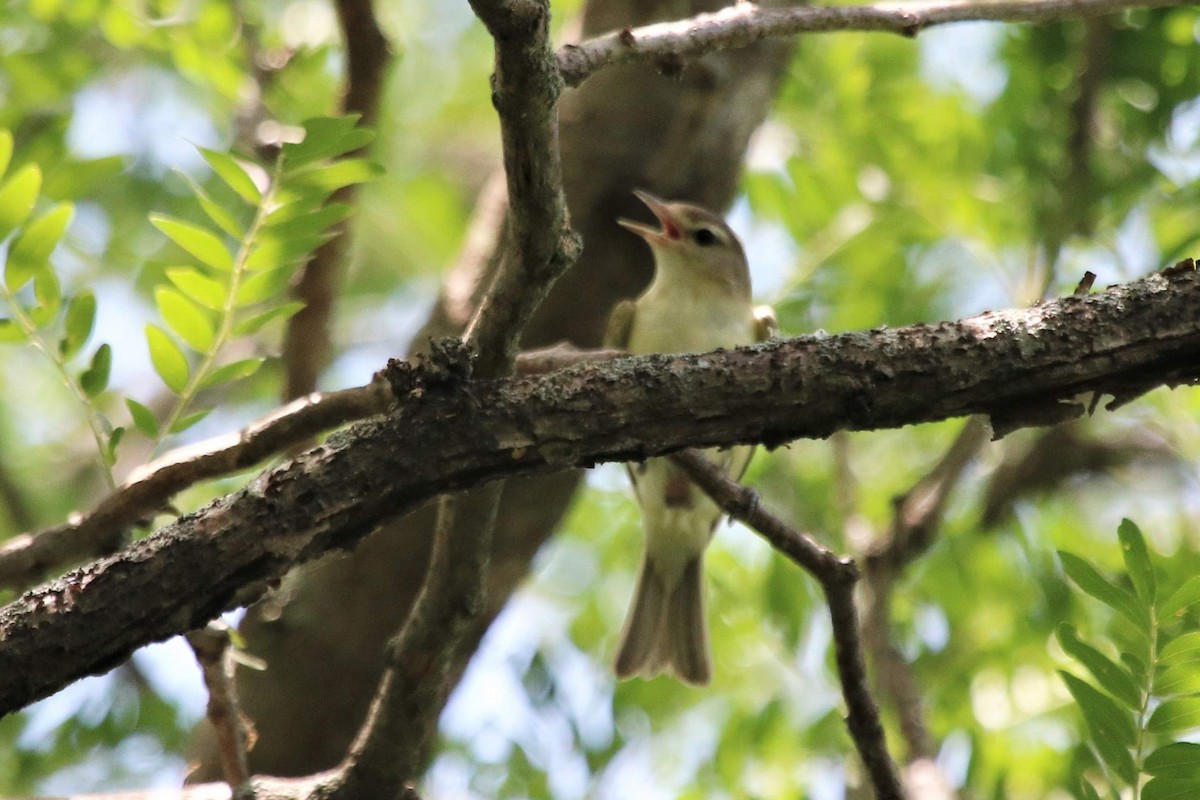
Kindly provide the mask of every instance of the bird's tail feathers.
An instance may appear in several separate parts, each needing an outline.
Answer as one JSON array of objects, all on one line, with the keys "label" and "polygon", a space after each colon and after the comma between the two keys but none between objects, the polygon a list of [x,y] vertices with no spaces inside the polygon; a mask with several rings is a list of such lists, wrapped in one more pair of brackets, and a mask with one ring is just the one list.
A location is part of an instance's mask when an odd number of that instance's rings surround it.
[{"label": "bird's tail feathers", "polygon": [[650,562],[644,559],[632,605],[626,619],[614,666],[617,676],[623,679],[639,675],[649,678],[665,671],[692,685],[706,685],[711,677],[711,662],[705,618],[702,577],[703,557],[703,552],[687,563],[677,584],[669,588]]}]

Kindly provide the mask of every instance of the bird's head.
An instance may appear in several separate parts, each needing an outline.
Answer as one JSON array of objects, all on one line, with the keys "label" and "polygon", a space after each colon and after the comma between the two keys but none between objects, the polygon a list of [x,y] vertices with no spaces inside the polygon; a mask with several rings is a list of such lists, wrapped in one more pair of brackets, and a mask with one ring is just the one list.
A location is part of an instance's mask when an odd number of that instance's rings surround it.
[{"label": "bird's head", "polygon": [[658,270],[681,270],[684,275],[714,279],[749,295],[749,269],[742,245],[736,236],[720,216],[702,207],[686,203],[665,201],[645,191],[635,190],[634,194],[647,206],[657,219],[661,229],[628,219],[619,219],[617,223],[641,237],[651,246]]}]

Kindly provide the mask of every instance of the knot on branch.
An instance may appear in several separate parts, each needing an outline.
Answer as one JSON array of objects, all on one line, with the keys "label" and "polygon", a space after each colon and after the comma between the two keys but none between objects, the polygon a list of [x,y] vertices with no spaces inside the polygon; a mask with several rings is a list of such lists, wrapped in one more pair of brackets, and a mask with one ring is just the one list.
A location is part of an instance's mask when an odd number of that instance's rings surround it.
[{"label": "knot on branch", "polygon": [[398,359],[390,359],[382,374],[389,385],[395,399],[402,401],[421,397],[431,390],[447,390],[463,386],[472,379],[477,354],[467,342],[455,337],[445,337],[430,340],[430,352],[417,354],[414,362]]}]

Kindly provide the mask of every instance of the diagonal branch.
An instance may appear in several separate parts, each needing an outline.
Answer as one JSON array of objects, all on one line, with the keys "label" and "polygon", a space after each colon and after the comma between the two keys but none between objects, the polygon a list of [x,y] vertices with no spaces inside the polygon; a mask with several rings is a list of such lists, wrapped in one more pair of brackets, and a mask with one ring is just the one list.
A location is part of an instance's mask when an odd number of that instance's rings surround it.
[{"label": "diagonal branch", "polygon": [[751,3],[740,3],[715,12],[686,19],[605,34],[582,43],[561,48],[557,55],[560,74],[568,86],[576,87],[601,69],[612,65],[642,61],[678,64],[680,60],[719,50],[741,47],[766,38],[791,36],[802,33],[845,31],[883,31],[914,37],[924,28],[956,22],[983,21],[1036,23],[1085,18],[1117,13],[1132,8],[1154,8],[1193,5],[1192,0],[971,0],[967,2],[911,2],[850,6],[809,6],[780,9],[761,9]]},{"label": "diagonal branch", "polygon": [[671,458],[727,513],[758,532],[776,548],[814,576],[820,583],[828,603],[835,646],[835,660],[847,709],[846,723],[879,800],[903,800],[905,795],[896,765],[887,750],[885,735],[877,704],[870,692],[863,653],[862,632],[854,600],[854,588],[859,578],[858,568],[852,560],[838,557],[809,537],[799,532],[761,506],[756,492],[731,480],[696,450],[684,450]]},{"label": "diagonal branch", "polygon": [[605,461],[631,461],[680,449],[759,442],[774,446],[796,438],[827,437],[836,431],[895,427],[979,413],[1012,425],[1057,422],[1085,411],[1073,398],[1095,390],[1128,399],[1157,385],[1194,384],[1200,377],[1200,275],[1193,271],[1145,279],[1085,297],[1076,295],[1027,309],[990,313],[957,322],[787,339],[719,353],[645,356],[573,367],[544,377],[467,381],[453,362],[418,369],[395,361],[388,377],[400,404],[395,413],[357,425],[226,497],[109,557],[34,590],[0,610],[0,714],[19,708],[81,676],[105,670],[140,646],[197,627],[222,611],[253,599],[294,565],[353,546],[380,524],[440,494],[518,475],[542,474]]}]

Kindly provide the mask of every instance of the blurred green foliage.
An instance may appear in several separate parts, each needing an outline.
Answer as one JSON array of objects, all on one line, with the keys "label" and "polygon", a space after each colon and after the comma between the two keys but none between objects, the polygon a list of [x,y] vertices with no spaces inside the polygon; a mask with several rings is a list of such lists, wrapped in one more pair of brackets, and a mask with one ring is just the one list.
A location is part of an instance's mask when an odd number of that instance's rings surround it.
[{"label": "blurred green foliage", "polygon": [[[914,41],[873,33],[805,36],[769,121],[756,137],[744,179],[747,243],[775,272],[755,275],[789,335],[948,319],[1072,291],[1086,269],[1103,285],[1138,276],[1200,251],[1200,14],[1190,7],[1038,28],[971,24],[927,31]],[[46,348],[71,361],[66,374],[89,400],[83,413],[52,360],[6,346],[0,366],[0,485],[0,537],[54,523],[104,490],[91,439],[124,428],[156,436],[175,398],[154,375],[179,384],[179,358],[213,343],[198,318],[218,254],[169,220],[204,226],[235,261],[234,234],[196,202],[200,191],[241,226],[256,198],[237,172],[263,160],[255,144],[336,111],[343,68],[332,8],[322,0],[8,0],[0,17],[0,123],[14,143],[0,190],[27,199],[34,171],[41,177],[26,214],[0,208],[4,234],[69,204],[75,211],[54,252],[31,262],[30,280],[8,290],[26,308],[54,306]],[[640,544],[637,515],[619,467],[598,469],[526,588],[498,623],[443,720],[444,747],[429,776],[430,796],[836,798],[863,785],[841,718],[826,611],[815,584],[743,528],[723,528],[707,559],[716,681],[703,691],[662,680],[615,684],[606,668],[632,588]],[[940,768],[975,797],[1065,798],[1101,767],[1087,744],[1097,739],[1058,671],[1076,669],[1061,638],[1074,636],[1111,659],[1137,632],[1118,611],[1079,595],[1065,577],[1056,550],[1078,554],[1133,593],[1139,584],[1114,533],[1122,516],[1141,520],[1157,585],[1177,588],[1198,572],[1200,397],[1165,390],[1071,427],[1071,444],[1093,459],[1038,458],[1042,431],[1022,431],[985,448],[950,501],[935,545],[902,575],[891,598],[892,641],[911,667]],[[379,7],[396,53],[370,155],[386,174],[362,190],[354,219],[354,253],[339,304],[331,385],[361,383],[409,338],[460,245],[475,192],[498,159],[497,123],[486,94],[491,44],[464,4],[407,0]],[[195,717],[179,697],[127,667],[95,685],[91,699],[46,732],[47,706],[0,721],[0,792],[78,791],[179,780],[178,752]],[[894,500],[936,463],[963,423],[799,442],[758,457],[748,477],[774,509],[841,552],[860,553],[889,526]],[[181,439],[229,431],[275,405],[278,325],[230,360],[265,359],[221,393],[199,398],[213,412]],[[177,322],[155,360],[147,353],[144,326],[166,317]],[[128,439],[111,468],[121,476],[149,455]],[[179,507],[194,508],[230,486],[225,482],[187,492]],[[881,700],[895,752],[906,753],[887,694]],[[559,25],[579,4],[555,4]],[[1194,671],[1172,675],[1190,690]]]}]

